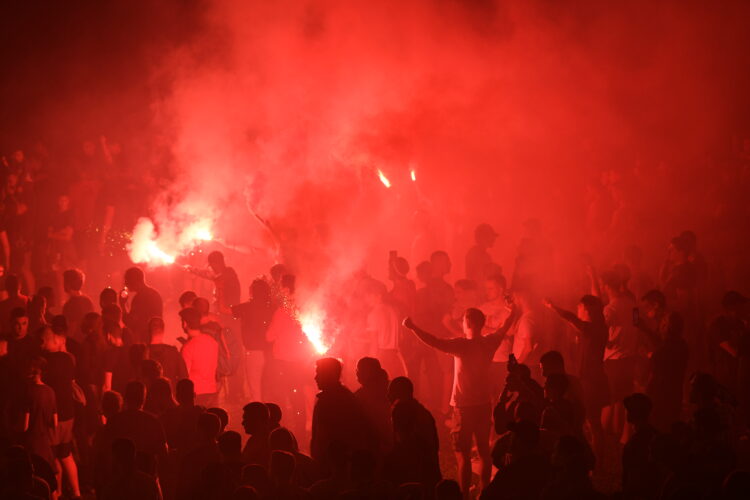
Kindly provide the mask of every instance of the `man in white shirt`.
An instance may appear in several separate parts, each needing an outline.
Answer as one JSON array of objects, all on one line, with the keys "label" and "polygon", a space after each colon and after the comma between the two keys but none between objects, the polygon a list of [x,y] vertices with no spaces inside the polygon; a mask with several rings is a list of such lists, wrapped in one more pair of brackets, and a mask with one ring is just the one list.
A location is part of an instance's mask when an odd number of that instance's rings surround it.
[{"label": "man in white shirt", "polygon": [[404,326],[413,331],[422,342],[454,357],[454,374],[452,394],[450,403],[453,408],[453,422],[452,438],[459,466],[460,482],[465,498],[469,498],[471,481],[471,462],[472,440],[476,442],[477,449],[481,463],[481,485],[483,490],[489,483],[492,464],[490,456],[489,439],[492,412],[490,384],[487,383],[490,375],[490,366],[495,352],[503,340],[516,318],[515,314],[510,315],[499,330],[490,335],[481,335],[486,321],[485,315],[479,309],[471,308],[466,310],[463,321],[464,338],[441,339],[420,329],[408,317],[404,322]]},{"label": "man in white shirt", "polygon": [[[506,301],[507,285],[505,277],[501,275],[491,275],[485,282],[485,293],[487,300],[478,308],[485,314],[486,322],[483,331],[485,335],[493,333],[499,329],[510,314],[511,310]],[[513,337],[508,335],[502,341],[493,358],[490,370],[493,402],[500,396],[505,380],[507,362],[513,347]]]},{"label": "man in white shirt", "polygon": [[376,347],[377,357],[391,379],[396,377],[405,375],[405,370],[399,349],[399,335],[402,328],[401,321],[396,308],[384,300],[388,290],[382,283],[374,281],[368,286],[366,298],[367,303],[370,308],[367,318],[366,328],[368,337]]}]

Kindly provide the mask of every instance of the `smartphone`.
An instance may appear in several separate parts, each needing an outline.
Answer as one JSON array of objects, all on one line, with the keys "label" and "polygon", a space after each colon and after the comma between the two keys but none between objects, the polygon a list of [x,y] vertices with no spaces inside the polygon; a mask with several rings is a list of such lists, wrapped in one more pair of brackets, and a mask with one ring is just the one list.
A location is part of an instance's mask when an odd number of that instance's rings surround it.
[{"label": "smartphone", "polygon": [[120,293],[120,298],[123,300],[127,299],[129,294],[127,287],[126,287],[122,289]]},{"label": "smartphone", "polygon": [[640,321],[640,312],[638,307],[634,307],[632,311],[632,317],[633,325],[638,325]]}]

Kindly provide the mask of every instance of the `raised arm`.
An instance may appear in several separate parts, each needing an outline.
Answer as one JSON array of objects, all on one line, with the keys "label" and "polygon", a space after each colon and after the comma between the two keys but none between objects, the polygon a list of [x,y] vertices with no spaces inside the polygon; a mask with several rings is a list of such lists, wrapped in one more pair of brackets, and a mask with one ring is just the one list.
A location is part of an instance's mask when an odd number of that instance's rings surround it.
[{"label": "raised arm", "polygon": [[576,314],[572,312],[558,307],[553,304],[549,299],[545,299],[545,306],[558,314],[561,318],[569,323],[575,327],[579,332],[579,333],[583,333],[584,331],[585,322],[579,319]]},{"label": "raised arm", "polygon": [[411,319],[407,317],[403,322],[403,326],[413,332],[425,344],[438,350],[451,354],[453,353],[452,344],[448,339],[441,339],[421,329],[415,325]]}]

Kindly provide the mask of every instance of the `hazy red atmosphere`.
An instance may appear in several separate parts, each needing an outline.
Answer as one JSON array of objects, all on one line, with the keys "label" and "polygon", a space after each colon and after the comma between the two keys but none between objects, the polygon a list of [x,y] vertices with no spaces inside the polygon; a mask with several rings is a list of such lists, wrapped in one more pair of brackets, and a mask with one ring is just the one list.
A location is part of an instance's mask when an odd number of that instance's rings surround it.
[{"label": "hazy red atmosphere", "polygon": [[[750,1],[436,0],[16,1],[0,5],[0,211],[0,335],[0,383],[13,386],[51,386],[57,398],[56,423],[46,431],[39,392],[7,390],[0,397],[6,423],[0,433],[3,469],[11,471],[28,456],[40,456],[58,476],[50,498],[116,498],[112,484],[132,484],[136,468],[156,483],[148,495],[176,498],[451,498],[435,489],[439,479],[456,479],[459,498],[599,498],[594,491],[619,498],[714,498],[732,493],[724,480],[735,470],[737,487],[749,488],[750,313],[745,295],[750,292],[750,28]],[[697,496],[667,496],[687,486],[645,473],[654,436],[632,421],[634,392],[648,396],[654,434],[691,449],[706,432],[693,412],[731,405],[733,422],[724,424],[728,465],[693,488]],[[153,381],[139,363],[156,360],[181,409],[179,379],[193,380],[197,408],[222,406],[230,415],[227,430],[250,434],[240,462],[265,466],[269,486],[237,468],[223,491],[200,474],[209,464],[185,457],[198,448],[228,464],[226,432],[190,444],[170,430],[189,418],[153,401]],[[322,438],[327,385],[312,379],[322,355],[343,362],[343,381],[353,392],[382,439],[366,461],[352,442],[338,449],[351,470],[373,461],[370,482],[351,476],[339,489],[333,449],[346,439]],[[144,383],[147,412],[165,438],[163,451],[144,450],[143,438],[123,431],[135,380]],[[274,447],[271,430],[247,430],[250,401],[279,404],[297,451]],[[65,399],[71,397],[60,351],[70,354],[86,401],[76,401],[74,439],[59,438]],[[433,423],[403,424],[404,398],[385,393],[407,375]],[[521,441],[527,419],[542,444],[550,431],[544,465],[528,465],[503,439]],[[552,445],[563,442],[590,451],[581,476],[566,476]],[[565,358],[569,379],[556,400],[554,374],[539,364],[551,350]],[[494,431],[468,435],[469,459],[461,435],[481,420],[485,406],[494,409]],[[157,457],[152,468],[127,465],[127,444]],[[511,382],[517,362],[528,367],[535,389],[524,392]],[[166,345],[187,372],[173,373],[149,345]],[[710,379],[714,407],[694,395],[696,372]],[[581,422],[563,429],[542,418],[550,407],[561,421],[578,411]],[[434,474],[404,472],[430,449]],[[424,426],[436,425],[435,447],[410,441]],[[124,411],[107,414],[104,400],[113,391],[125,396]],[[195,415],[190,432],[209,435],[213,420]],[[566,482],[589,485],[567,497],[550,495]],[[551,478],[536,491],[521,480],[525,474]],[[365,356],[380,360],[371,378],[357,362]],[[666,394],[677,394],[672,414],[654,402]],[[287,465],[276,451],[292,452],[293,479],[283,479]],[[337,402],[340,416],[353,433],[355,418]],[[522,403],[538,407],[536,418],[522,419]],[[672,433],[679,419],[695,441]],[[704,455],[673,474],[700,469]],[[32,438],[36,421],[49,440]],[[200,313],[200,328],[191,328],[192,312]],[[269,290],[248,292],[260,279]],[[559,400],[581,405],[561,411]],[[162,317],[161,338],[151,321]],[[606,331],[599,344],[589,335]],[[23,335],[15,323],[27,317]]]}]

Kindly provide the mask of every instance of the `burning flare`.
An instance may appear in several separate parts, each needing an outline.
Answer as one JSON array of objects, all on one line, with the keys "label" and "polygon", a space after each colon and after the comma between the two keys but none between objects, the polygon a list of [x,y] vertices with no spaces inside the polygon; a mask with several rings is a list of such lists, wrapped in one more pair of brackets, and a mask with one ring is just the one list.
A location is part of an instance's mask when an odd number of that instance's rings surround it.
[{"label": "burning flare", "polygon": [[133,231],[132,239],[128,247],[129,256],[134,263],[142,263],[154,267],[174,264],[178,256],[186,253],[200,243],[206,241],[212,241],[214,237],[209,220],[203,219],[190,223],[183,227],[176,222],[165,227],[160,227],[158,234],[152,221],[148,218],[140,218]]},{"label": "burning flare", "polygon": [[391,187],[391,183],[389,180],[379,168],[377,171],[379,179],[387,189]]},{"label": "burning flare", "polygon": [[316,309],[300,312],[298,319],[300,323],[303,332],[317,353],[322,355],[326,354],[330,347],[325,344],[323,337],[323,328],[325,317],[324,313]]},{"label": "burning flare", "polygon": [[416,173],[414,169],[411,169],[410,172],[411,181],[416,182]]}]

